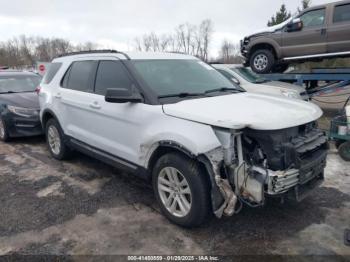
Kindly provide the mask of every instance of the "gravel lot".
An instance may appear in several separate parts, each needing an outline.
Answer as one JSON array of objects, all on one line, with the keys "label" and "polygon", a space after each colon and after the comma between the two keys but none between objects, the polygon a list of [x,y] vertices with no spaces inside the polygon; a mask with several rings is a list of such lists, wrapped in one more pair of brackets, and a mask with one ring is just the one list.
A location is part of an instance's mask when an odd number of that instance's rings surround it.
[{"label": "gravel lot", "polygon": [[252,254],[284,254],[333,255],[350,256],[350,247],[344,245],[343,238],[344,229],[350,228],[350,164],[341,160],[334,149],[330,151],[324,185],[317,189],[303,203],[269,203],[265,208],[257,209],[245,208],[240,214],[230,218],[213,219],[200,228],[190,230],[180,228],[169,223],[159,212],[151,188],[141,180],[123,173],[102,163],[77,153],[70,161],[60,162],[52,159],[49,155],[43,138],[19,139],[8,144],[0,143],[0,255],[9,254],[146,254],[192,254],[229,255]]}]

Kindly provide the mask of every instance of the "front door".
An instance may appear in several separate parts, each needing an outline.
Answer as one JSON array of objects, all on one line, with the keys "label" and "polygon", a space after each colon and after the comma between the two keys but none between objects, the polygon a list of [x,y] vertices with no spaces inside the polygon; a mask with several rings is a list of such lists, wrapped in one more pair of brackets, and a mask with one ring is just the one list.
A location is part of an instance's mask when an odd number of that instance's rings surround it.
[{"label": "front door", "polygon": [[284,58],[300,56],[304,56],[318,54],[322,54],[326,53],[327,49],[327,41],[326,18],[326,8],[320,8],[322,9],[311,10],[304,13],[299,16],[303,24],[303,28],[299,31],[291,32],[284,31],[282,34],[282,54]]},{"label": "front door", "polygon": [[90,118],[89,127],[90,139],[89,144],[101,150],[109,153],[117,157],[136,163],[140,162],[139,156],[142,142],[142,138],[147,131],[143,129],[145,123],[149,123],[155,120],[162,111],[161,106],[156,106],[139,103],[112,103],[104,101],[107,88],[125,88],[129,89],[133,92],[138,92],[130,75],[120,60],[101,60],[99,64],[97,71],[95,83],[95,93],[93,96],[93,102],[100,107],[90,112]]}]

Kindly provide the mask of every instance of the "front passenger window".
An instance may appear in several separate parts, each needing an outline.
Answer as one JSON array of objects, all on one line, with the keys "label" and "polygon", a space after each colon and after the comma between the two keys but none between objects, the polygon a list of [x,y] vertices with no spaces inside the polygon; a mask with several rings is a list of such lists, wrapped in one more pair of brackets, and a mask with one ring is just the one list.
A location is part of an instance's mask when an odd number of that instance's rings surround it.
[{"label": "front passenger window", "polygon": [[101,95],[105,95],[108,88],[122,88],[131,89],[132,85],[132,82],[128,75],[126,70],[120,61],[101,61],[99,65],[96,78],[95,89],[95,93]]},{"label": "front passenger window", "polygon": [[319,9],[317,10],[313,10],[306,13],[300,16],[300,18],[303,23],[303,27],[307,28],[308,27],[321,26],[324,24],[325,20],[325,9]]}]

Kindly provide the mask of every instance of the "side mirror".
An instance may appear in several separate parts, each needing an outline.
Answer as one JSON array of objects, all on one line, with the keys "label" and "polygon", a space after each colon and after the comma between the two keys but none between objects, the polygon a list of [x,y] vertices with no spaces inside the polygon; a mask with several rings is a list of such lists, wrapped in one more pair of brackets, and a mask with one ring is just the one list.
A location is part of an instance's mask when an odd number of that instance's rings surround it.
[{"label": "side mirror", "polygon": [[125,103],[129,102],[134,103],[138,103],[143,102],[143,100],[142,96],[138,93],[133,93],[130,89],[122,88],[108,88],[106,92],[105,99],[106,102],[115,103]]},{"label": "side mirror", "polygon": [[291,32],[300,31],[303,27],[303,23],[300,18],[296,18],[294,19],[290,22],[287,25],[287,32]]},{"label": "side mirror", "polygon": [[240,85],[240,81],[237,79],[233,77],[232,76],[231,81],[235,84]]}]

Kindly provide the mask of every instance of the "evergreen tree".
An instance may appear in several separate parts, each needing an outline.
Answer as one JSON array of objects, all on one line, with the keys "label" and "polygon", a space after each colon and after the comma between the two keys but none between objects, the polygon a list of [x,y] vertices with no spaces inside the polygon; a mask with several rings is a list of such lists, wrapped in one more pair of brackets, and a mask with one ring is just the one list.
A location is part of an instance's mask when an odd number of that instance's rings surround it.
[{"label": "evergreen tree", "polygon": [[298,8],[298,12],[300,12],[305,9],[310,7],[311,3],[311,0],[302,0],[302,7],[300,8]]},{"label": "evergreen tree", "polygon": [[[285,21],[291,17],[291,13],[287,11],[285,4],[282,4],[280,10],[275,14],[276,15],[271,17],[271,20],[269,20],[267,25],[270,26],[276,25],[281,23]],[[305,1],[309,1],[307,0],[303,0],[303,2]]]}]

